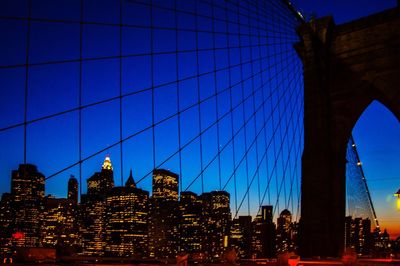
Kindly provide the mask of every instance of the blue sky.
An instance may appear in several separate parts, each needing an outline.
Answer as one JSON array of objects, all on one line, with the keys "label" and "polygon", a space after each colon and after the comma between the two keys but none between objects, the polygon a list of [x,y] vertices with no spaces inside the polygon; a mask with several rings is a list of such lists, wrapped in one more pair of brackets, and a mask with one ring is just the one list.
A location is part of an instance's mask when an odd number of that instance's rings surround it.
[{"label": "blue sky", "polygon": [[[302,114],[302,87],[301,64],[292,46],[298,39],[294,30],[296,21],[286,9],[272,1],[263,1],[252,4],[232,1],[216,1],[211,5],[209,1],[155,1],[152,10],[147,1],[122,1],[123,9],[116,0],[84,0],[82,17],[83,21],[81,39],[80,0],[38,1],[32,1],[31,20],[29,28],[27,23],[28,5],[26,0],[0,2],[0,29],[6,41],[0,44],[0,84],[3,94],[1,98],[0,144],[4,151],[0,158],[1,192],[8,191],[10,186],[10,172],[23,162],[24,148],[24,127],[17,124],[30,120],[27,126],[26,150],[27,162],[35,164],[47,177],[79,161],[79,157],[86,160],[82,163],[82,191],[86,191],[86,180],[93,172],[98,171],[106,154],[110,154],[114,167],[116,185],[121,185],[131,169],[140,187],[151,191],[151,172],[154,167],[167,168],[181,175],[181,189],[197,192],[225,189],[231,193],[232,208],[242,214],[256,214],[259,203],[275,205],[277,213],[286,207],[296,214],[298,199],[302,125],[298,123]],[[49,179],[46,184],[46,192],[61,197],[66,195],[67,181],[70,175],[80,176],[80,167],[75,165]],[[25,64],[27,60],[30,65],[26,72]],[[78,144],[81,131],[81,150]],[[125,141],[119,146],[120,137]],[[120,31],[120,21],[124,25]]]}]

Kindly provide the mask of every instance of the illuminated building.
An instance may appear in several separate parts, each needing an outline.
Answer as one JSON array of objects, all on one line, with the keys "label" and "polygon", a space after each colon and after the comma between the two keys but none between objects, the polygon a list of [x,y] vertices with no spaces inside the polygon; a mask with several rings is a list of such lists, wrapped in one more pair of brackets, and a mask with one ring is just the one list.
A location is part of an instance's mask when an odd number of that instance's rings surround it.
[{"label": "illuminated building", "polygon": [[271,258],[276,256],[276,234],[275,225],[273,222],[273,206],[269,205],[264,205],[266,206],[261,206],[261,214],[257,215],[253,222],[252,252],[252,256],[259,258]]},{"label": "illuminated building", "polygon": [[286,209],[281,212],[281,213],[277,220],[277,233],[276,237],[277,245],[277,252],[280,253],[294,251],[294,245],[292,239],[292,216],[290,212]]},{"label": "illuminated building", "polygon": [[87,180],[88,190],[88,194],[91,194],[106,195],[108,191],[110,191],[114,186],[113,169],[110,158],[109,156],[106,156],[102,166],[101,172],[97,172]]},{"label": "illuminated building", "polygon": [[77,179],[73,176],[71,176],[68,182],[68,199],[69,199],[75,202],[76,205],[78,202],[78,183]]},{"label": "illuminated building", "polygon": [[180,246],[180,250],[183,250],[188,253],[191,254],[201,251],[202,238],[203,234],[201,222],[202,207],[201,202],[196,194],[192,192],[187,191],[185,192],[181,192],[179,205],[180,213],[179,232]]},{"label": "illuminated building", "polygon": [[82,209],[80,224],[80,232],[82,244],[82,255],[95,256],[100,256],[104,255],[104,251],[105,243],[104,239],[105,221],[105,196],[96,194],[83,194],[81,198],[81,211]]},{"label": "illuminated building", "polygon": [[11,191],[12,197],[12,217],[14,217],[13,226],[13,233],[19,232],[18,236],[23,236],[14,239],[14,245],[18,246],[35,247],[40,245],[39,238],[40,240],[40,223],[43,212],[43,205],[45,186],[45,179],[44,175],[40,173],[35,165],[27,164],[20,164],[18,170],[12,171]]},{"label": "illuminated building", "polygon": [[396,198],[397,202],[397,208],[400,212],[400,188],[394,195],[397,199]]},{"label": "illuminated building", "polygon": [[371,232],[371,221],[367,218],[368,219],[356,218],[352,219],[351,215],[345,218],[345,247],[353,249],[357,254],[362,255],[370,255],[373,247],[373,236]]},{"label": "illuminated building", "polygon": [[107,221],[105,233],[105,255],[110,256],[118,256],[143,258],[148,256],[148,208],[149,192],[141,189],[137,188],[133,179],[132,171],[124,187],[114,187],[109,193],[106,198],[106,221]]},{"label": "illuminated building", "polygon": [[263,225],[262,221],[261,214],[257,214],[252,223],[252,230],[253,228],[252,237],[252,247],[251,251],[252,255],[252,258],[263,258],[263,247],[262,243],[263,239],[262,237],[263,229]]},{"label": "illuminated building", "polygon": [[177,201],[178,199],[178,175],[167,170],[161,169],[153,169],[152,190],[152,198],[156,199],[160,199],[164,201],[170,201],[168,200]]},{"label": "illuminated building", "polygon": [[81,215],[80,228],[82,240],[82,247],[83,249],[82,254],[87,255],[104,255],[105,241],[105,232],[106,222],[105,218],[106,204],[106,195],[111,191],[114,186],[113,169],[111,162],[110,157],[106,156],[102,166],[101,172],[97,172],[87,180],[87,194],[83,194],[81,197]]},{"label": "illuminated building", "polygon": [[41,244],[45,247],[57,248],[59,253],[68,254],[74,253],[74,249],[78,246],[79,240],[77,221],[77,206],[75,201],[71,199],[59,198],[55,198],[47,195],[44,202],[44,213],[41,225]]},{"label": "illuminated building", "polygon": [[361,223],[362,227],[360,238],[360,253],[364,255],[370,255],[373,244],[371,230],[371,220],[367,218],[368,219],[363,219]]},{"label": "illuminated building", "polygon": [[167,170],[161,169],[156,169],[153,171],[152,190],[152,196],[150,200],[149,238],[149,256],[155,258],[161,259],[168,258],[175,258],[179,244],[179,214],[178,191],[178,175]]},{"label": "illuminated building", "polygon": [[230,205],[230,194],[225,191],[213,191],[209,193],[203,193],[200,197],[202,201],[202,220],[204,236],[203,241],[203,250],[208,258],[212,261],[217,261],[221,259],[221,255],[229,245],[229,239],[231,218]]},{"label": "illuminated building", "polygon": [[233,219],[231,227],[230,236],[230,246],[235,247],[237,254],[239,258],[251,258],[252,231],[252,216],[239,216],[237,219]]},{"label": "illuminated building", "polygon": [[11,215],[12,207],[11,205],[12,201],[12,197],[10,193],[3,193],[0,203],[0,254],[8,252],[10,252],[11,245],[12,227],[12,213]]}]

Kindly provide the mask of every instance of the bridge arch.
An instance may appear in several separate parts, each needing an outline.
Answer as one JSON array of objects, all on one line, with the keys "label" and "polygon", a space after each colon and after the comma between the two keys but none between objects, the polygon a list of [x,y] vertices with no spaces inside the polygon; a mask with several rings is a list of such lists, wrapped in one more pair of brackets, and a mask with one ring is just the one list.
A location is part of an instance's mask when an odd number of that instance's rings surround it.
[{"label": "bridge arch", "polygon": [[331,17],[327,17],[315,20],[301,26],[297,31],[303,40],[294,47],[303,61],[304,81],[304,149],[302,159],[302,201],[300,228],[300,253],[302,257],[323,256],[340,256],[344,247],[345,190],[346,146],[355,124],[364,111],[376,99],[393,112],[400,123],[400,31],[399,7],[341,25],[336,25]]}]

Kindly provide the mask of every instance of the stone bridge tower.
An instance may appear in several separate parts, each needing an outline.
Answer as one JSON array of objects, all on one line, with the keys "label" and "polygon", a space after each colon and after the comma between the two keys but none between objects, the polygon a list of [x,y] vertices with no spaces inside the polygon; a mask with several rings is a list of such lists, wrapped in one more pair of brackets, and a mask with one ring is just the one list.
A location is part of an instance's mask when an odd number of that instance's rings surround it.
[{"label": "stone bridge tower", "polygon": [[295,47],[304,64],[305,100],[304,127],[305,133],[304,151],[302,159],[302,180],[300,253],[301,257],[324,256],[340,257],[344,246],[345,190],[346,146],[354,126],[360,116],[373,100],[377,100],[387,107],[400,120],[400,8],[398,7],[342,25],[336,25],[331,17],[321,18],[301,26],[298,31],[302,41]]}]

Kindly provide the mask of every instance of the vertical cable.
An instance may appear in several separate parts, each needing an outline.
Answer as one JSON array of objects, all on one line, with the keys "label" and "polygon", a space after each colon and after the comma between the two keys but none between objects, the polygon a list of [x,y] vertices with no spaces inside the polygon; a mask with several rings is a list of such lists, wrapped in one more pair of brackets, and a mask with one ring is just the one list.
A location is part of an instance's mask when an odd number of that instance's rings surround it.
[{"label": "vertical cable", "polygon": [[154,33],[153,10],[154,12],[153,5],[153,0],[150,0],[150,47],[151,45],[150,51],[151,61],[150,65],[151,77],[151,83],[152,113],[152,127],[153,157],[153,169],[157,168],[156,167],[156,143],[155,138],[156,140],[155,133],[155,102],[154,81]]},{"label": "vertical cable", "polygon": [[78,139],[79,145],[78,143],[79,149],[79,187],[80,197],[82,194],[82,140],[82,77],[82,71],[83,63],[82,59],[83,53],[83,37],[84,15],[84,0],[80,0],[80,33],[79,56],[79,87],[78,104],[79,108],[78,113]]},{"label": "vertical cable", "polygon": [[234,173],[233,171],[234,185],[234,193],[235,211],[237,212],[238,208],[237,199],[237,190],[236,173],[235,168],[236,170],[235,146],[235,140],[234,138],[235,134],[234,130],[233,111],[233,106],[232,102],[233,100],[232,91],[232,87],[231,66],[231,60],[230,58],[231,54],[230,37],[228,13],[227,3],[225,3],[226,29],[227,39],[228,61],[228,73],[230,101],[231,130],[232,142],[232,153],[233,165]]},{"label": "vertical cable", "polygon": [[28,106],[28,98],[29,76],[29,55],[30,47],[31,27],[32,5],[32,1],[28,0],[27,4],[28,6],[27,23],[26,44],[25,70],[25,74],[24,95],[24,160],[24,164],[27,164],[27,134]]},{"label": "vertical cable", "polygon": [[119,69],[119,119],[120,125],[119,129],[120,155],[120,170],[121,186],[124,186],[124,178],[123,157],[123,104],[122,93],[123,95],[122,88],[122,58],[123,52],[122,52],[123,30],[123,22],[122,18],[123,14],[122,10],[123,6],[123,0],[118,1],[120,5],[119,14],[120,18],[119,19]]},{"label": "vertical cable", "polygon": [[[255,80],[254,73],[254,62],[253,48],[250,48],[250,57],[252,62],[251,65],[251,73],[252,77],[251,81],[252,91],[253,92],[252,101],[253,110],[255,111],[256,109],[255,89],[254,78]],[[259,208],[261,205],[260,184],[260,179],[259,168],[257,171],[257,181],[258,203]],[[259,40],[260,33],[259,24],[259,10],[258,6],[260,2],[256,1],[256,7],[257,11],[256,15],[258,40]],[[259,143],[257,142],[255,146],[256,152],[256,159],[257,165],[261,164],[259,160],[259,148],[258,150]],[[254,131],[256,134],[257,130],[257,116],[255,116],[254,121]],[[249,37],[250,41],[250,46],[253,47],[253,37]],[[250,8],[248,11],[248,16],[250,16]],[[250,27],[250,22],[249,25]]]},{"label": "vertical cable", "polygon": [[[198,23],[198,12],[199,14],[198,0],[195,0],[196,10],[195,14],[196,16],[195,24],[196,32],[196,63],[197,78],[196,76],[197,84],[198,108],[199,131],[200,133],[202,130],[202,125],[201,118],[202,120],[201,104],[200,83],[200,74],[199,53],[199,37],[198,30],[199,32]],[[203,194],[204,192],[204,176],[203,171],[204,173],[203,164],[203,144],[202,135],[201,133],[199,137],[200,149],[200,155],[201,177],[201,190]]]},{"label": "vertical cable", "polygon": [[[242,51],[243,47],[242,43],[241,26],[241,21],[240,17],[241,17],[239,4],[237,4],[237,13],[239,26],[238,27],[239,50],[240,69],[240,73],[242,97],[242,113],[243,121],[245,121],[246,117],[245,107],[246,105],[246,101],[244,101],[245,97],[245,92],[243,72],[243,60]],[[249,189],[249,173],[248,160],[248,156],[246,156],[245,161],[246,177],[246,181],[247,189]],[[244,131],[244,136],[245,150],[247,151],[248,147],[247,138],[247,127],[245,127],[243,133]],[[250,215],[250,193],[247,193],[247,203],[248,215]]]},{"label": "vertical cable", "polygon": [[216,44],[215,13],[215,7],[216,6],[212,5],[212,25],[213,51],[213,60],[214,86],[215,100],[216,106],[215,104],[216,111],[215,109],[217,122],[216,128],[217,130],[217,134],[218,162],[218,172],[219,186],[219,190],[222,190],[221,169],[221,160],[220,156],[221,152],[220,137],[220,124],[218,118],[219,120],[219,107],[218,94],[217,96],[218,91],[217,87],[218,87],[217,78],[217,74],[216,53]]},{"label": "vertical cable", "polygon": [[179,35],[178,26],[177,0],[175,0],[174,3],[175,26],[175,43],[176,47],[175,56],[176,66],[175,64],[176,72],[176,87],[177,103],[176,101],[177,109],[178,129],[178,133],[179,163],[179,179],[180,177],[179,184],[179,191],[181,194],[183,183],[182,185],[183,180],[182,173],[182,155],[181,134],[181,120],[180,99],[180,92],[179,71],[179,48],[178,41],[179,43],[178,33]]}]

